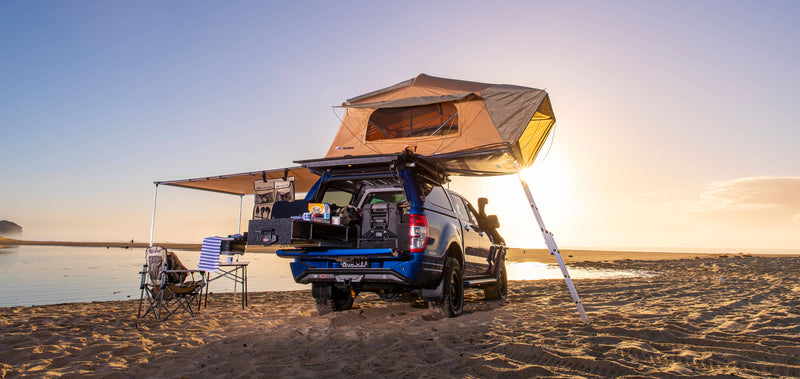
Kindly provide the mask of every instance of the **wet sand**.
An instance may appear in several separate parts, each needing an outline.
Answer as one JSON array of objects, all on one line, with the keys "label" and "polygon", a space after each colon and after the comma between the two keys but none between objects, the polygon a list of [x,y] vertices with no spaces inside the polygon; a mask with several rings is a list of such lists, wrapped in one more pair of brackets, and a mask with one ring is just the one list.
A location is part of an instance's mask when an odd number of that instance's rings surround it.
[{"label": "wet sand", "polygon": [[65,304],[30,307],[0,308],[0,377],[34,376],[193,377],[526,377],[543,376],[574,377],[697,377],[720,376],[763,377],[800,377],[800,257],[696,255],[682,259],[612,260],[585,255],[574,266],[643,270],[659,274],[651,277],[574,281],[592,324],[583,326],[563,280],[524,281],[512,282],[507,302],[486,302],[480,290],[468,290],[462,317],[429,321],[427,306],[408,297],[385,303],[369,293],[359,296],[352,310],[318,317],[308,291],[251,293],[250,306],[245,311],[231,303],[231,294],[212,295],[197,317],[174,316],[165,322],[136,318],[138,301]]}]

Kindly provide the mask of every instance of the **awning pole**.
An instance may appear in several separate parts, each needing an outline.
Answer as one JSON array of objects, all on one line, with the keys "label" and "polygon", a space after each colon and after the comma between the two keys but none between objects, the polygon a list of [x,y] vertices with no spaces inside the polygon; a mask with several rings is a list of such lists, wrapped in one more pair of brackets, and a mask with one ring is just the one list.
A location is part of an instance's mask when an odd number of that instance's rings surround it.
[{"label": "awning pole", "polygon": [[239,217],[237,230],[237,234],[241,234],[241,228],[242,212],[243,196],[245,195],[240,195],[240,196]]},{"label": "awning pole", "polygon": [[553,234],[546,229],[542,218],[535,203],[529,188],[525,180],[524,181],[518,172],[518,177],[531,206],[532,211],[538,223],[546,244],[551,255],[555,256],[566,282],[571,295],[576,305],[581,318],[584,324],[588,325],[589,321],[574,285],[570,277],[562,257],[553,237]]},{"label": "awning pole", "polygon": [[155,221],[156,209],[157,199],[158,187],[158,183],[155,183],[155,190],[154,201],[152,217],[151,222],[151,228],[150,233],[149,246],[153,246],[154,227]]}]

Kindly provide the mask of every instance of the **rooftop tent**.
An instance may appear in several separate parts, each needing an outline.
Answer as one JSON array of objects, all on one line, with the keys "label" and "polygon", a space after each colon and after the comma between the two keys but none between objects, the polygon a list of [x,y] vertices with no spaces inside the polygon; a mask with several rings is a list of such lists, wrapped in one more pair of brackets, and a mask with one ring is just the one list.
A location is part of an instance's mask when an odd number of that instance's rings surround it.
[{"label": "rooftop tent", "polygon": [[420,155],[427,156],[443,166],[449,173],[465,175],[500,175],[513,173],[532,164],[553,127],[555,120],[548,95],[544,90],[505,84],[490,84],[433,77],[423,74],[415,78],[347,100],[342,105],[346,111],[326,158],[378,154],[388,154],[401,152],[408,148]]}]

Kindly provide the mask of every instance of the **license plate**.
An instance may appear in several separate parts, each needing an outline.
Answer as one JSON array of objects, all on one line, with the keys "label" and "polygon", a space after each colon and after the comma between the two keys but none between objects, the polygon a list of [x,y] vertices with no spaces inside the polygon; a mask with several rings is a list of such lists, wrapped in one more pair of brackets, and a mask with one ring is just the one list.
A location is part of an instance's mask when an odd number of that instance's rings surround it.
[{"label": "license plate", "polygon": [[341,262],[340,266],[343,268],[364,268],[368,267],[368,263],[367,259],[352,259],[354,260],[350,260]]}]

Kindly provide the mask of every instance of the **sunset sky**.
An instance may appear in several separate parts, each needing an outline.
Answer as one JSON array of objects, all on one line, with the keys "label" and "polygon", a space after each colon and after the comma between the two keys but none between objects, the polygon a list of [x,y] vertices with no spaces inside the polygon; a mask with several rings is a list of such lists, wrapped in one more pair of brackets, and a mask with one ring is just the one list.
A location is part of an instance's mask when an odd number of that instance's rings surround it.
[{"label": "sunset sky", "polygon": [[[22,225],[25,240],[148,240],[155,180],[168,180],[284,167],[296,160],[323,157],[340,123],[331,106],[349,98],[426,73],[432,76],[542,88],[549,92],[557,120],[554,135],[534,166],[525,173],[547,224],[561,247],[800,249],[800,108],[796,91],[800,86],[800,2],[792,1],[496,1],[313,2],[200,1],[144,2],[74,1],[0,1],[0,217]],[[236,232],[239,197],[173,188],[159,188],[156,241],[200,242],[203,237]],[[472,200],[482,195],[490,197],[489,212],[500,215],[501,231],[513,247],[544,247],[516,176],[490,179],[455,179],[450,187]],[[254,199],[244,197],[245,228]]]}]

